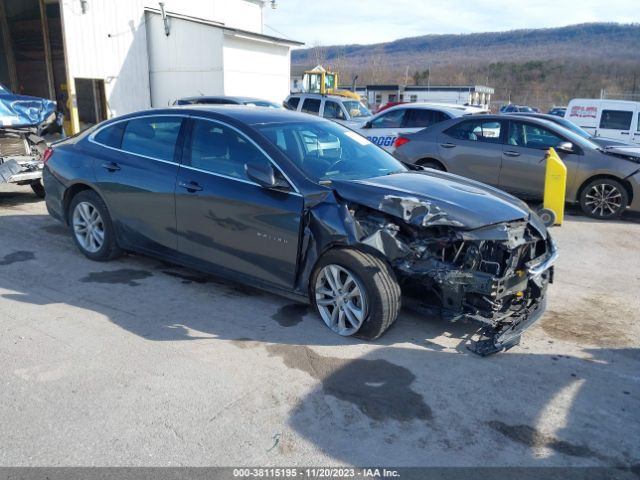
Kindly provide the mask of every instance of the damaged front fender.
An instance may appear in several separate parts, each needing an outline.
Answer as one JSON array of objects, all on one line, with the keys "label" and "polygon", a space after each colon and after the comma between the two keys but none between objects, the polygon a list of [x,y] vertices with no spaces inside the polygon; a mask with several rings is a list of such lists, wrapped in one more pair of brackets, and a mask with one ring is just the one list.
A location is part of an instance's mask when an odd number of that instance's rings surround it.
[{"label": "damaged front fender", "polygon": [[392,266],[404,294],[419,299],[419,308],[452,321],[467,319],[480,325],[479,338],[471,347],[477,354],[485,355],[510,348],[518,343],[521,333],[544,313],[547,285],[553,280],[553,264],[558,254],[544,227],[534,218],[500,222],[472,229],[467,228],[458,220],[450,217],[444,209],[417,198],[390,194],[383,196],[375,209],[344,198],[336,191],[325,191],[308,204],[304,216],[304,230],[300,255],[302,267],[297,282],[297,289],[306,293],[314,266],[323,253],[332,247],[353,247],[376,252]]}]

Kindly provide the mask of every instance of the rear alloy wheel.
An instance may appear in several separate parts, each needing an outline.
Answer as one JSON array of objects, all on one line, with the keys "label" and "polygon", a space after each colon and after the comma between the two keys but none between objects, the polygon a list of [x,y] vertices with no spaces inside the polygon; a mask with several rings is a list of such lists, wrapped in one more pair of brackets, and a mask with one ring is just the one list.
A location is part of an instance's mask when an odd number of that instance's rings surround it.
[{"label": "rear alloy wheel", "polygon": [[115,241],[111,219],[106,206],[100,197],[94,191],[86,190],[76,195],[71,202],[69,219],[74,241],[77,246],[84,255],[93,260],[102,261],[110,260],[119,256],[122,252]]},{"label": "rear alloy wheel", "polygon": [[628,204],[628,193],[622,184],[615,180],[606,178],[592,180],[582,191],[580,198],[580,205],[584,213],[592,218],[607,219],[618,218],[624,211]]},{"label": "rear alloy wheel", "polygon": [[310,282],[310,299],[325,323],[332,331],[342,336],[355,336],[368,340],[374,340],[384,333],[397,318],[401,304],[401,292],[393,271],[387,263],[377,257],[358,250],[346,249],[335,249],[325,253],[318,263]]}]

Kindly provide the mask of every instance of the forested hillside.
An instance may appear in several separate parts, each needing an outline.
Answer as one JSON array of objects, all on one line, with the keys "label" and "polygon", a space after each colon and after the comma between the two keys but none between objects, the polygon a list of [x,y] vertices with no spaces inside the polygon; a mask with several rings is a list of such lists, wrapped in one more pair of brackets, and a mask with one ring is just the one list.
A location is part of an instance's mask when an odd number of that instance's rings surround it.
[{"label": "forested hillside", "polygon": [[564,104],[574,96],[599,96],[602,89],[614,96],[626,93],[640,93],[640,24],[627,24],[593,23],[551,29],[517,30],[507,32],[458,35],[428,35],[397,40],[392,42],[369,45],[320,46],[293,51],[292,64],[308,66],[322,63],[340,71],[346,84],[357,74],[359,84],[389,82],[437,85],[486,84],[496,89],[495,100],[532,104],[544,108],[552,104]]}]

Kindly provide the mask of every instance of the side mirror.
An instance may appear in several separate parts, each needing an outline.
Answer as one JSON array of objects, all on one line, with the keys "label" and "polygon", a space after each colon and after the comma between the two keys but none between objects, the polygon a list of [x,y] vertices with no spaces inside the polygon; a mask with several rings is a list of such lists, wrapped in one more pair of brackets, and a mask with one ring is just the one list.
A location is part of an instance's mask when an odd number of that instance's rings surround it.
[{"label": "side mirror", "polygon": [[270,163],[262,163],[253,162],[244,164],[245,171],[249,179],[255,182],[262,187],[271,189],[284,190],[289,190],[290,188],[289,184],[285,181],[276,177],[275,171],[273,167]]},{"label": "side mirror", "polygon": [[575,151],[572,143],[570,142],[563,142],[559,144],[558,144],[556,148],[556,150],[558,150],[567,153],[575,153]]},{"label": "side mirror", "polygon": [[372,128],[372,124],[371,121],[366,121],[368,122],[365,122],[362,128],[367,129],[368,129]]}]

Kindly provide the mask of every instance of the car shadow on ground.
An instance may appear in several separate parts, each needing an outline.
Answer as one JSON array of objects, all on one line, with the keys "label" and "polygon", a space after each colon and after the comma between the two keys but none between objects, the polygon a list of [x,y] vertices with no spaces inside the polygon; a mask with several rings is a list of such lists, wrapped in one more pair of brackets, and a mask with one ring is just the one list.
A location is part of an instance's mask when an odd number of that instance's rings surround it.
[{"label": "car shadow on ground", "polygon": [[[58,303],[97,313],[124,330],[150,341],[210,341],[213,352],[219,339],[228,341],[236,348],[257,350],[284,363],[290,373],[282,379],[295,385],[301,375],[318,385],[293,403],[288,422],[295,431],[331,457],[354,464],[371,464],[373,458],[399,465],[434,464],[597,465],[618,465],[624,468],[640,462],[640,419],[637,415],[640,390],[637,378],[640,356],[638,349],[596,349],[584,351],[586,358],[548,353],[530,353],[526,346],[492,357],[480,358],[462,348],[474,326],[422,317],[404,309],[396,325],[374,344],[376,348],[359,357],[361,341],[332,334],[309,308],[249,287],[133,254],[108,264],[88,261],[74,248],[68,230],[45,215],[31,215],[30,227],[41,233],[41,238],[15,251],[0,250],[0,288],[11,291],[0,296],[7,300],[44,307]],[[4,216],[0,221],[10,229],[26,219],[20,216]],[[345,358],[325,354],[327,346],[345,346]],[[58,261],[59,272],[40,260],[49,256]]]}]

